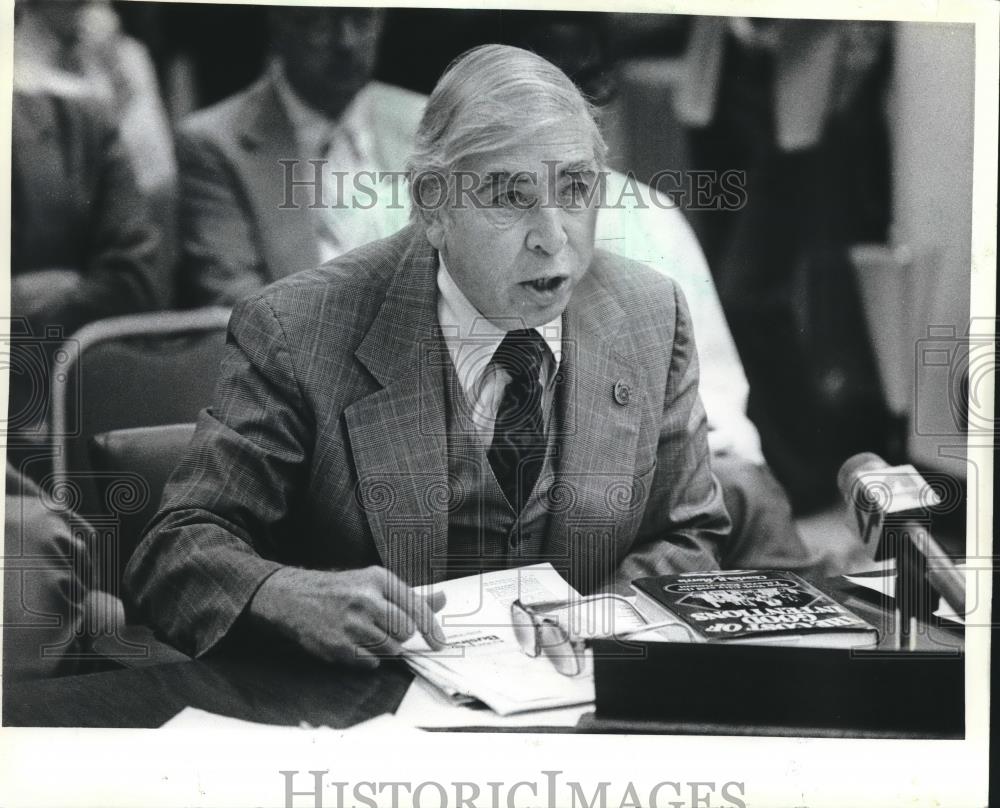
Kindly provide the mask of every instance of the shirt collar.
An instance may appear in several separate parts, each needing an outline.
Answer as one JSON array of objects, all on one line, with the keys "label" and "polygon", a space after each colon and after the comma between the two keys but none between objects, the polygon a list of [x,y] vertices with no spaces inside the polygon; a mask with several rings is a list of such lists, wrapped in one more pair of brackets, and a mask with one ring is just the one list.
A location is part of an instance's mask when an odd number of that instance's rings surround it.
[{"label": "shirt collar", "polygon": [[[446,267],[443,257],[439,255],[439,267],[437,275],[437,285],[439,293],[438,318],[454,366],[463,390],[474,395],[477,387],[507,331],[498,327],[482,315],[461,290]],[[550,322],[535,328],[549,348],[551,361],[544,362],[547,372],[545,378],[552,379],[561,361],[562,333],[562,317],[560,316]]]},{"label": "shirt collar", "polygon": [[370,94],[367,87],[358,92],[338,119],[333,120],[312,107],[299,97],[288,80],[280,60],[272,58],[269,69],[274,86],[302,149],[306,152],[319,157],[326,156],[319,153],[327,142],[339,132],[346,133],[361,160],[371,153]]}]

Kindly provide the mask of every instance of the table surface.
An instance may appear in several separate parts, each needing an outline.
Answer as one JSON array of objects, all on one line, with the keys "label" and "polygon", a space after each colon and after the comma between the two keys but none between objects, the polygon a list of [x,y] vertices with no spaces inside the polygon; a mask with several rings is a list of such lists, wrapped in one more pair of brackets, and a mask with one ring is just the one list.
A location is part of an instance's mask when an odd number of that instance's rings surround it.
[{"label": "table surface", "polygon": [[223,658],[172,663],[82,675],[4,684],[2,721],[5,726],[157,727],[188,706],[247,720],[282,725],[297,725],[303,720],[315,726],[346,727],[396,708],[413,677],[401,662],[387,661],[375,672],[341,669],[297,657],[289,659],[255,659]]},{"label": "table surface", "polygon": [[[413,676],[400,660],[386,660],[377,671],[352,671],[290,654],[286,657],[254,658],[223,657],[183,661],[51,679],[3,683],[2,724],[6,726],[156,728],[188,706],[255,722],[294,726],[304,721],[314,726],[344,728],[397,708]],[[788,728],[626,723],[601,721],[586,715],[575,731],[592,732],[615,731],[739,734],[780,734],[831,736],[851,734],[820,729],[814,732]],[[867,619],[876,621],[882,613],[880,606],[848,584],[827,585],[843,603]],[[950,630],[936,629],[921,635],[921,646],[940,649],[942,641],[954,648],[962,645],[961,635]]]}]

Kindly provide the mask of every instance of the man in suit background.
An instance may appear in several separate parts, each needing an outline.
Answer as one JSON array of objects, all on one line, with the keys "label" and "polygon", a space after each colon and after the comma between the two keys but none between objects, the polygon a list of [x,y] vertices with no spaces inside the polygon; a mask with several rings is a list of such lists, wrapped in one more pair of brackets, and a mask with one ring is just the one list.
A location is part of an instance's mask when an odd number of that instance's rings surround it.
[{"label": "man in suit background", "polygon": [[18,436],[11,453],[34,452],[31,446],[47,440],[48,371],[53,354],[70,335],[93,320],[157,308],[165,292],[159,235],[151,223],[146,198],[138,187],[116,125],[103,108],[86,97],[56,94],[44,89],[33,91],[14,89],[12,111],[11,196],[11,286],[10,405],[6,427],[10,436]]},{"label": "man in suit background", "polygon": [[[351,177],[360,170],[401,171],[409,151],[425,98],[409,91],[372,81],[383,14],[379,9],[287,8],[270,12],[273,57],[264,75],[252,87],[183,121],[176,142],[181,182],[180,221],[182,258],[179,296],[192,305],[229,304],[281,277],[308,268],[397,230],[406,223],[406,209],[383,206],[364,211],[335,196],[337,185],[324,174],[327,169],[346,172],[345,188],[352,188]],[[325,161],[323,172],[307,161]],[[308,185],[310,179],[320,179],[321,187]],[[290,181],[302,183],[290,193]]]},{"label": "man in suit background", "polygon": [[597,209],[589,194],[605,164],[606,148],[586,102],[566,75],[533,53],[504,46],[484,46],[465,55],[439,81],[421,121],[413,162],[413,223],[400,232],[282,281],[236,304],[215,407],[203,413],[191,444],[165,492],[164,504],[126,570],[126,594],[167,639],[188,653],[204,654],[228,636],[279,637],[328,660],[371,666],[418,630],[435,646],[441,639],[433,614],[441,599],[417,597],[410,587],[454,576],[548,560],[583,593],[621,587],[640,575],[716,568],[730,524],[710,464],[691,319],[678,284],[647,268],[594,247]]},{"label": "man in suit background", "polygon": [[60,96],[46,91],[32,92],[15,91],[13,100],[12,153],[12,313],[24,316],[40,335],[46,326],[61,326],[68,335],[91,320],[155,307],[162,282],[159,273],[159,241],[148,216],[146,200],[138,188],[116,126],[100,106],[84,97]]},{"label": "man in suit background", "polygon": [[116,10],[108,0],[28,0],[18,4],[14,38],[14,82],[21,89],[87,97],[102,103],[118,126],[123,147],[130,159],[137,183],[142,191],[157,198],[168,197],[173,205],[176,170],[170,126],[160,94],[153,62],[142,43],[123,33]]}]

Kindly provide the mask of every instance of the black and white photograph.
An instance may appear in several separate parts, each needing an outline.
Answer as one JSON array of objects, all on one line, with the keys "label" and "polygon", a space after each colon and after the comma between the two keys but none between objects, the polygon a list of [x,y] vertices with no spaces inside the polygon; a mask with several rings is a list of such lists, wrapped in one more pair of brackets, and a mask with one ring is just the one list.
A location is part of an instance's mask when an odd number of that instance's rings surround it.
[{"label": "black and white photograph", "polygon": [[2,551],[0,806],[252,806],[366,808],[729,808],[988,805],[995,459],[997,153],[1000,5],[993,0],[905,3],[678,2],[351,6],[323,0],[264,3],[163,0],[14,0],[0,9],[4,189],[0,353],[6,486]]}]

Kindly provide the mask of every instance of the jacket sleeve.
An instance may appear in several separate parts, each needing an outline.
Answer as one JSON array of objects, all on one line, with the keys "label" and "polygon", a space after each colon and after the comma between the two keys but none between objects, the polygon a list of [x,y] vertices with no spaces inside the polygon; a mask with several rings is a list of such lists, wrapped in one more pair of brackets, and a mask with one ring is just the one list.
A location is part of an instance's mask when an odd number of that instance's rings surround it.
[{"label": "jacket sleeve", "polygon": [[200,133],[181,129],[177,134],[176,146],[178,162],[180,191],[179,222],[181,258],[180,265],[180,299],[190,305],[231,305],[265,285],[265,270],[253,229],[251,211],[228,159],[216,144]]},{"label": "jacket sleeve", "polygon": [[3,575],[3,613],[4,617],[3,656],[4,677],[10,680],[37,678],[74,673],[77,659],[83,659],[85,632],[81,631],[82,605],[95,572],[88,546],[83,537],[91,532],[79,516],[73,515],[73,526],[58,512],[46,507],[41,489],[7,462],[6,471],[6,496]]},{"label": "jacket sleeve", "polygon": [[165,489],[163,503],[125,571],[125,599],[171,643],[189,655],[203,655],[229,632],[263,581],[283,565],[275,558],[288,557],[287,539],[297,492],[303,492],[314,427],[312,416],[304,404],[282,328],[269,304],[257,296],[237,305],[232,316],[214,409],[203,411],[188,449]]},{"label": "jacket sleeve", "polygon": [[698,361],[690,315],[683,294],[672,281],[674,292],[674,331],[667,375],[656,461],[645,511],[630,552],[618,566],[614,587],[626,591],[631,580],[643,576],[718,569],[722,543],[728,538],[730,520],[724,504],[721,487],[711,470],[706,415],[698,394]]}]

